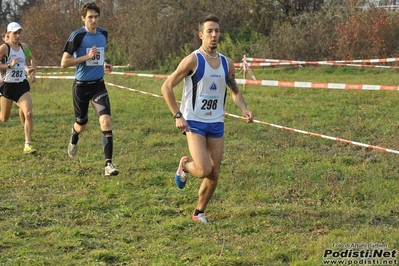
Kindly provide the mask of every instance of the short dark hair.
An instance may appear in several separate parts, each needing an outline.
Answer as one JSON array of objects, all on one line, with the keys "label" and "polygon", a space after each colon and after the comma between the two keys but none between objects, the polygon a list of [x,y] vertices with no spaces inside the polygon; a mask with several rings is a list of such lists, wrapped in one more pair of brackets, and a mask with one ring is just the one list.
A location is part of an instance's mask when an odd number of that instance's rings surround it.
[{"label": "short dark hair", "polygon": [[86,17],[88,9],[89,10],[93,10],[97,12],[100,17],[100,9],[96,4],[95,2],[90,2],[92,3],[86,3],[82,8],[82,9],[81,13],[82,17]]},{"label": "short dark hair", "polygon": [[205,22],[211,21],[216,23],[220,24],[220,19],[215,15],[207,15],[207,16],[203,18],[199,24],[199,32],[202,32]]}]

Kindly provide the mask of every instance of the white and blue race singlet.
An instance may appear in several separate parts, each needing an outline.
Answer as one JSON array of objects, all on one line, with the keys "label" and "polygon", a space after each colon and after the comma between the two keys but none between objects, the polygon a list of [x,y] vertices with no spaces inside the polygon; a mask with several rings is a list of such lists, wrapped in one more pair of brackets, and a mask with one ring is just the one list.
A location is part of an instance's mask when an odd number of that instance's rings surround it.
[{"label": "white and blue race singlet", "polygon": [[11,46],[8,45],[9,49],[9,56],[7,57],[6,64],[10,64],[11,63],[13,59],[18,59],[18,63],[16,64],[11,68],[6,69],[4,77],[4,82],[9,83],[18,83],[23,82],[26,78],[27,75],[25,69],[26,63],[26,59],[24,51],[20,45],[18,46],[19,50],[17,51],[13,50]]},{"label": "white and blue race singlet", "polygon": [[226,95],[227,89],[227,81],[229,69],[227,60],[225,56],[219,53],[220,64],[217,69],[213,69],[198,49],[193,52],[197,58],[197,66],[194,72],[184,79],[184,87],[180,109],[185,119],[208,123],[220,122],[224,121]]}]

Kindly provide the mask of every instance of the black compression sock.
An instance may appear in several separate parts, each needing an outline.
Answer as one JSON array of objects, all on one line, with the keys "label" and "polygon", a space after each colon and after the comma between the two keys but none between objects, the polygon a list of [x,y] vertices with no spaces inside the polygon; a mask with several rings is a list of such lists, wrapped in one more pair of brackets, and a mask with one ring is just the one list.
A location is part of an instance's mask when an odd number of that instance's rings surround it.
[{"label": "black compression sock", "polygon": [[113,135],[111,130],[107,131],[102,131],[102,143],[104,154],[106,160],[112,160],[113,150]]},{"label": "black compression sock", "polygon": [[198,216],[198,214],[203,213],[205,212],[203,211],[201,211],[197,209],[195,209],[194,214],[194,216]]},{"label": "black compression sock", "polygon": [[72,132],[71,143],[73,144],[77,144],[77,143],[79,139],[79,133],[76,132],[73,126],[72,128]]}]

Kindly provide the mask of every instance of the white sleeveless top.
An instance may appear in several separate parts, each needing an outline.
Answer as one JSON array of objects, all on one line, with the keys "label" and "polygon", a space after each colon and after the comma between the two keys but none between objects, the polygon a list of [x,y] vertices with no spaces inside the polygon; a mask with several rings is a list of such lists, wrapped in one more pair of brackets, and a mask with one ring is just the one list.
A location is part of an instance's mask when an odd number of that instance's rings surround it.
[{"label": "white sleeveless top", "polygon": [[219,122],[224,122],[226,93],[227,91],[228,65],[227,60],[225,56],[219,53],[220,65],[218,69],[213,69],[208,63],[198,49],[193,52],[197,58],[197,66],[194,72],[184,79],[184,87],[180,109],[185,119],[208,123]]},{"label": "white sleeveless top", "polygon": [[26,78],[27,74],[25,70],[25,55],[23,50],[20,45],[19,47],[19,51],[14,51],[10,45],[9,57],[7,59],[7,64],[11,63],[14,58],[18,58],[18,63],[11,68],[7,69],[4,78],[4,82],[11,83],[18,83],[23,82]]}]

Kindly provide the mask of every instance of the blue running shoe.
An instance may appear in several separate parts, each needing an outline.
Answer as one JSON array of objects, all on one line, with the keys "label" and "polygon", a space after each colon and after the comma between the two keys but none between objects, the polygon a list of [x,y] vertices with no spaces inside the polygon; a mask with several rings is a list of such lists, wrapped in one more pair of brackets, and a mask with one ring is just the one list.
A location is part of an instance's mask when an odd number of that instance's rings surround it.
[{"label": "blue running shoe", "polygon": [[177,186],[179,189],[183,189],[185,187],[188,175],[188,173],[184,172],[183,169],[183,164],[188,161],[189,161],[189,158],[187,156],[183,156],[180,161],[179,164],[178,168],[175,175],[175,182]]}]

